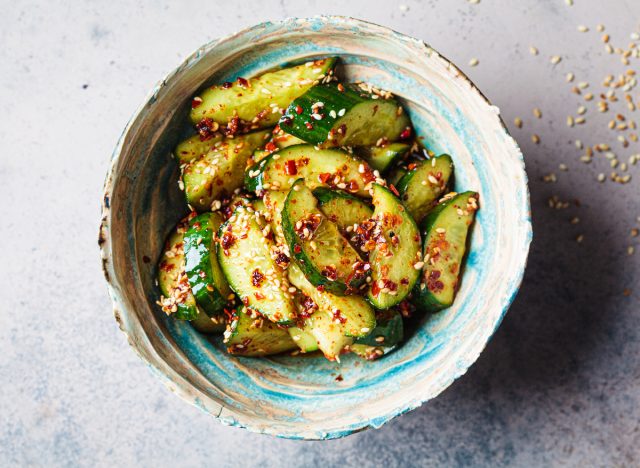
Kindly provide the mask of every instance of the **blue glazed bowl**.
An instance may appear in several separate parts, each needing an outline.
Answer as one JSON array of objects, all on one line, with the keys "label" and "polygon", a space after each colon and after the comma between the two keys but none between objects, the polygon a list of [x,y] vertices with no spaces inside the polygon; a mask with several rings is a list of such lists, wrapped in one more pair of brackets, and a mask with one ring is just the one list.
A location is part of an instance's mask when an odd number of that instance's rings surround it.
[{"label": "blue glazed bowl", "polygon": [[[472,365],[500,323],[521,282],[532,234],[527,183],[521,152],[504,127],[498,111],[456,67],[424,43],[377,25],[342,17],[316,17],[261,24],[203,46],[158,84],[127,126],[116,149],[106,183],[100,239],[103,261],[117,320],[135,350],[176,394],[227,424],[282,437],[304,439],[332,439],[381,424],[434,398]],[[229,356],[220,341],[210,341],[186,323],[167,319],[154,303],[159,293],[155,284],[156,266],[166,234],[187,210],[177,184],[177,166],[170,156],[173,146],[184,135],[191,96],[208,83],[255,75],[284,63],[330,55],[340,56],[348,80],[365,80],[402,98],[419,133],[433,151],[450,153],[455,160],[457,188],[479,191],[481,208],[472,235],[472,243],[461,287],[454,306],[437,314],[424,317],[405,345],[376,362],[365,362],[346,354],[340,363],[331,363],[320,357],[292,357],[287,355],[258,359]]]}]

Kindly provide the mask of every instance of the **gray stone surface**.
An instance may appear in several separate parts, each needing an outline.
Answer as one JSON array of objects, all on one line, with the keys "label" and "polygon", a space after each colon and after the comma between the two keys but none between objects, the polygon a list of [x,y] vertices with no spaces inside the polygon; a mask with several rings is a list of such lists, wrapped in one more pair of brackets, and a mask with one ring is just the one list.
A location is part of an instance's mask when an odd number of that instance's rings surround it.
[{"label": "gray stone surface", "polygon": [[[476,6],[463,0],[408,2],[406,13],[394,2],[356,0],[169,3],[165,2],[83,1],[3,2],[0,21],[0,219],[0,288],[3,297],[0,320],[0,466],[203,466],[374,466],[503,466],[631,466],[640,464],[640,286],[639,252],[628,257],[626,247],[639,242],[628,234],[640,213],[639,166],[629,170],[636,177],[629,185],[595,183],[596,174],[611,171],[602,156],[589,165],[580,163],[573,141],[576,137],[590,144],[608,142],[621,157],[640,151],[638,142],[624,150],[606,126],[613,113],[598,114],[590,104],[585,125],[568,129],[565,120],[583,98],[571,93],[563,75],[570,71],[599,93],[604,75],[624,70],[618,57],[607,54],[594,25],[604,23],[615,46],[626,47],[640,17],[640,1],[575,0],[573,8],[561,0],[483,0]],[[350,15],[377,22],[425,40],[465,69],[503,113],[525,153],[531,188],[535,238],[523,287],[504,323],[475,366],[436,400],[380,429],[325,443],[278,440],[223,426],[168,392],[129,348],[114,322],[101,272],[96,240],[102,184],[111,151],[126,121],[154,83],[201,43],[263,20],[323,13]],[[545,205],[552,194],[581,205],[553,211]],[[558,174],[557,183],[545,184],[539,178],[552,171]],[[517,130],[511,123],[516,115],[524,117],[526,127]],[[563,61],[553,66],[548,57],[561,54]],[[532,131],[541,135],[540,145],[531,144]],[[529,44],[539,47],[540,56],[529,55]],[[539,121],[531,113],[536,105],[544,114]],[[481,61],[475,69],[466,65],[473,56]],[[592,28],[587,34],[577,32],[578,23]],[[569,165],[569,172],[557,171],[559,162]],[[567,222],[573,215],[581,218],[577,226]],[[582,245],[573,241],[578,234],[585,235]],[[640,70],[638,58],[630,66]]]}]

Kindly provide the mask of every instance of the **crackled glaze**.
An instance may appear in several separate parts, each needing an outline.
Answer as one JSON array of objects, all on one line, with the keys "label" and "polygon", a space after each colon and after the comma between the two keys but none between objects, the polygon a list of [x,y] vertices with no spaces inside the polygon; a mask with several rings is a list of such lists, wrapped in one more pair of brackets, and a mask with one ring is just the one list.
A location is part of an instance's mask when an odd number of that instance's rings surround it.
[{"label": "crackled glaze", "polygon": [[[498,112],[456,67],[424,43],[379,26],[345,17],[318,17],[265,23],[203,46],[158,85],[127,126],[116,149],[106,183],[100,239],[105,270],[118,322],[132,346],[170,388],[184,399],[219,418],[223,423],[288,438],[321,439],[341,437],[369,427],[379,427],[393,417],[415,408],[438,395],[476,360],[515,297],[524,271],[531,235],[528,188],[521,152],[504,127]],[[229,356],[217,339],[211,341],[194,331],[187,323],[167,319],[156,306],[155,266],[166,234],[187,209],[176,184],[178,168],[169,152],[185,131],[190,97],[207,83],[254,75],[282,64],[327,55],[339,55],[348,80],[363,79],[402,98],[420,135],[433,150],[454,155],[457,188],[479,191],[481,207],[473,230],[471,247],[460,291],[453,307],[421,320],[417,329],[399,350],[371,364],[346,355],[340,363],[331,363],[320,357],[279,356],[262,360]]]}]

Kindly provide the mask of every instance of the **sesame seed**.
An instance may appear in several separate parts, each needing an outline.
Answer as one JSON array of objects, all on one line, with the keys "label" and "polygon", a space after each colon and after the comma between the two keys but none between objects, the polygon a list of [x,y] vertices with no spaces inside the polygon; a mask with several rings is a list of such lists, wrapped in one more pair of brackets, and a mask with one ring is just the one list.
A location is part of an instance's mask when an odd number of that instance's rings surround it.
[{"label": "sesame seed", "polygon": [[346,109],[342,108],[344,109],[340,109],[340,111],[338,111],[338,116],[340,116],[341,117],[345,115]]},{"label": "sesame seed", "polygon": [[631,256],[632,255],[634,254],[635,250],[634,246],[628,246],[627,249],[627,255]]},{"label": "sesame seed", "polygon": [[424,264],[425,263],[421,261],[419,262],[418,262],[413,265],[414,269],[419,270],[423,268]]},{"label": "sesame seed", "polygon": [[446,229],[444,228],[436,228],[435,231],[437,233],[442,234],[446,232]]},{"label": "sesame seed", "polygon": [[574,225],[578,224],[580,221],[581,220],[577,217],[573,217],[570,221],[571,224]]},{"label": "sesame seed", "polygon": [[550,62],[555,65],[556,64],[560,63],[562,59],[560,56],[556,55],[550,58]]},{"label": "sesame seed", "polygon": [[581,234],[577,236],[575,240],[576,240],[577,243],[581,243],[584,239],[584,236],[585,235]]},{"label": "sesame seed", "polygon": [[599,32],[603,32],[605,30],[605,26],[601,24],[598,24],[596,27],[597,31]]},{"label": "sesame seed", "polygon": [[572,116],[568,116],[567,119],[567,126],[572,127],[574,126],[574,118]]},{"label": "sesame seed", "polygon": [[568,82],[572,82],[574,79],[574,74],[570,72],[566,74],[566,81]]},{"label": "sesame seed", "polygon": [[537,48],[533,46],[530,46],[529,49],[530,54],[535,56],[538,55],[539,52]]},{"label": "sesame seed", "polygon": [[473,67],[477,66],[479,64],[479,60],[477,58],[473,58],[469,60],[469,65]]},{"label": "sesame seed", "polygon": [[579,25],[577,28],[579,32],[588,32],[589,30],[589,28],[587,26],[583,25]]},{"label": "sesame seed", "polygon": [[539,144],[540,140],[540,137],[536,134],[532,134],[531,137],[532,142],[535,144]]},{"label": "sesame seed", "polygon": [[521,118],[517,117],[514,120],[514,124],[515,124],[517,128],[522,128],[523,122]]},{"label": "sesame seed", "polygon": [[599,173],[597,177],[598,182],[603,183],[606,179],[606,177],[604,173]]},{"label": "sesame seed", "polygon": [[542,113],[539,108],[534,108],[533,110],[533,114],[536,118],[540,118],[542,117]]}]

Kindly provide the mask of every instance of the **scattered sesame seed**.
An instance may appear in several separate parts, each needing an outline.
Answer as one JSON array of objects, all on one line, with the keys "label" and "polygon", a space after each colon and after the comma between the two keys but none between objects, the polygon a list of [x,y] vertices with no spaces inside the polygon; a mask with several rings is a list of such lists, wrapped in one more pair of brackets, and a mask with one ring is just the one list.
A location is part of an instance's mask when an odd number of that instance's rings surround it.
[{"label": "scattered sesame seed", "polygon": [[536,118],[540,118],[542,117],[542,113],[539,108],[534,108],[533,111],[533,113]]},{"label": "scattered sesame seed", "polygon": [[403,12],[407,12],[409,10],[409,6],[404,4],[400,4],[402,5],[399,5],[399,9]]},{"label": "scattered sesame seed", "polygon": [[530,52],[532,56],[533,54],[534,56],[538,55],[539,52],[537,48],[533,46],[530,46],[529,48],[529,52]]},{"label": "scattered sesame seed", "polygon": [[569,72],[566,76],[566,80],[567,82],[571,82],[573,81],[575,76],[574,75],[573,73]]},{"label": "scattered sesame seed", "polygon": [[517,128],[522,128],[523,124],[523,122],[521,118],[520,117],[516,117],[514,120],[514,124],[515,124]]},{"label": "scattered sesame seed", "polygon": [[631,256],[632,255],[634,254],[635,250],[634,246],[628,246],[627,249],[627,255]]},{"label": "scattered sesame seed", "polygon": [[572,127],[574,126],[574,118],[572,116],[568,116],[567,119],[567,126]]},{"label": "scattered sesame seed", "polygon": [[605,30],[605,26],[601,24],[598,24],[596,27],[597,31],[599,32],[603,32]]},{"label": "scattered sesame seed", "polygon": [[560,63],[562,59],[560,56],[556,55],[550,58],[550,62],[555,65],[556,64]]},{"label": "scattered sesame seed", "polygon": [[539,135],[535,134],[532,134],[531,137],[531,139],[534,144],[538,144],[540,143],[540,139]]},{"label": "scattered sesame seed", "polygon": [[477,58],[473,58],[469,61],[469,65],[473,67],[477,66],[479,64],[479,60]]},{"label": "scattered sesame seed", "polygon": [[581,234],[576,237],[576,241],[577,243],[581,243],[584,239],[584,235],[582,234]]},{"label": "scattered sesame seed", "polygon": [[606,177],[604,173],[599,173],[597,177],[598,182],[603,183],[606,179]]},{"label": "scattered sesame seed", "polygon": [[589,28],[587,26],[583,25],[579,25],[577,28],[579,32],[588,32],[589,30]]}]

